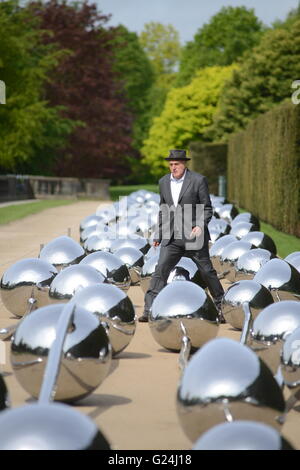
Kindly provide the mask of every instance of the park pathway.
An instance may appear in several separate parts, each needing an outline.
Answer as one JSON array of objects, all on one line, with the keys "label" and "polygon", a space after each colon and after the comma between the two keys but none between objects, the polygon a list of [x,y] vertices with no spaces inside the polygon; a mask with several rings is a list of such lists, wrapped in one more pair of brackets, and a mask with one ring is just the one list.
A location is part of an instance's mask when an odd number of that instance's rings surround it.
[{"label": "park pathway", "polygon": [[[152,338],[148,324],[138,322],[136,332],[129,346],[113,360],[109,375],[96,391],[88,397],[76,403],[75,408],[89,416],[94,420],[110,442],[114,450],[138,450],[142,449],[163,450],[185,450],[191,448],[191,444],[182,431],[177,418],[176,407],[176,392],[180,376],[178,364],[178,355],[163,349]],[[69,227],[74,240],[79,241],[79,223],[86,216],[95,212],[99,205],[96,201],[87,201],[50,209],[0,227],[0,276],[11,265],[20,259],[38,256],[40,246],[61,235],[66,235]],[[9,359],[10,341],[5,343],[6,349],[6,362],[0,366],[10,393],[12,408],[31,402],[31,398],[20,386],[13,375]],[[296,407],[289,415],[282,432],[295,448],[300,449],[300,406]],[[143,305],[143,294],[140,287],[130,287],[128,294],[135,306],[137,315],[141,316]],[[0,328],[17,321],[0,302]],[[240,334],[227,325],[220,325],[219,335],[239,341]]]}]

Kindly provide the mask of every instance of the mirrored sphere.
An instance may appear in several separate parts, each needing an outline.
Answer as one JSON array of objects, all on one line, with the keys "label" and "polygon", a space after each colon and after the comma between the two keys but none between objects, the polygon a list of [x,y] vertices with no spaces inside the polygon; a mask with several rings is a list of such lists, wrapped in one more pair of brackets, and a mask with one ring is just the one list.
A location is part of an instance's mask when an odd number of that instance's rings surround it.
[{"label": "mirrored sphere", "polygon": [[80,262],[80,266],[87,266],[91,267],[95,269],[105,277],[107,282],[116,286],[123,290],[127,291],[129,289],[131,280],[129,271],[127,267],[123,261],[113,254],[108,252],[100,251],[88,255]]},{"label": "mirrored sphere", "polygon": [[237,240],[234,236],[230,235],[225,235],[219,239],[211,246],[209,251],[212,263],[215,270],[219,273],[223,271],[223,267],[221,265],[220,257],[222,253],[226,246]]},{"label": "mirrored sphere", "polygon": [[112,243],[115,239],[115,235],[111,235],[111,234],[112,233],[108,232],[104,235],[92,235],[85,241],[83,246],[87,254],[93,253],[99,251],[110,251]]},{"label": "mirrored sphere", "polygon": [[108,441],[96,426],[92,420],[83,414],[76,411],[69,406],[58,403],[54,403],[50,405],[41,405],[31,404],[1,413],[0,418],[0,450],[7,450],[109,450],[110,446]]},{"label": "mirrored sphere", "polygon": [[153,336],[157,343],[167,349],[179,351],[182,345],[182,332],[181,323],[183,324],[191,341],[191,344],[194,349],[201,347],[206,341],[215,337],[218,332],[218,313],[216,307],[211,299],[202,288],[191,282],[187,281],[173,282],[162,289],[154,300],[151,310],[149,320],[150,329]]},{"label": "mirrored sphere", "polygon": [[275,257],[275,255],[267,250],[263,249],[252,249],[239,257],[236,263],[235,270],[235,279],[236,281],[244,279],[252,279],[261,268],[262,266]]},{"label": "mirrored sphere", "polygon": [[157,254],[146,260],[146,261],[142,269],[140,285],[144,293],[146,293],[149,288],[151,279],[153,274],[154,274],[158,261],[159,257],[159,254]]},{"label": "mirrored sphere", "polygon": [[132,247],[125,246],[114,252],[114,255],[120,259],[127,267],[129,271],[131,279],[131,284],[136,285],[140,282],[141,272],[142,268],[144,264],[144,256],[141,251],[137,249]]},{"label": "mirrored sphere", "polygon": [[126,246],[135,248],[139,250],[144,254],[145,254],[149,251],[150,246],[147,240],[144,238],[137,235],[136,237],[126,238],[119,238],[114,240],[111,246],[111,250],[113,253],[121,248],[125,247]]},{"label": "mirrored sphere", "polygon": [[253,231],[254,231],[255,228],[253,224],[243,221],[242,221],[233,225],[230,231],[230,234],[234,236],[238,239],[240,239],[250,232]]},{"label": "mirrored sphere", "polygon": [[78,265],[69,267],[60,272],[52,282],[49,291],[49,303],[62,302],[68,302],[78,290],[89,285],[102,283],[106,280],[104,275],[92,267],[80,264]]},{"label": "mirrored sphere", "polygon": [[184,280],[193,282],[204,289],[207,287],[207,286],[195,262],[191,259],[187,257],[182,257],[175,267],[170,273],[167,282],[168,283],[175,281],[180,281]]},{"label": "mirrored sphere", "polygon": [[75,242],[72,238],[65,236],[61,236],[52,240],[43,247],[39,254],[39,258],[52,264],[59,270],[63,268],[74,264],[78,264],[85,254],[83,249],[79,243]]},{"label": "mirrored sphere", "polygon": [[152,245],[148,252],[144,255],[144,258],[145,262],[151,257],[157,255],[159,255],[161,247],[160,245],[156,247]]},{"label": "mirrored sphere", "polygon": [[251,250],[254,247],[250,243],[240,240],[231,243],[225,247],[220,256],[220,260],[221,270],[226,273],[225,275],[231,282],[235,282],[235,269],[236,263],[239,257],[243,254]]},{"label": "mirrored sphere", "polygon": [[297,327],[291,334],[287,335],[282,347],[281,356],[281,372],[284,379],[284,383],[291,389],[296,392],[300,389],[300,327]]},{"label": "mirrored sphere", "polygon": [[220,232],[224,234],[228,234],[230,230],[230,226],[224,219],[220,219],[214,218],[208,223],[208,227],[209,231],[214,230],[218,232]]},{"label": "mirrored sphere", "polygon": [[71,302],[97,315],[100,321],[105,323],[107,327],[112,349],[114,355],[118,354],[126,348],[132,339],[134,335],[136,327],[136,320],[134,307],[129,297],[121,290],[113,285],[104,284],[100,285],[87,287],[76,293]]},{"label": "mirrored sphere", "polygon": [[[55,400],[62,401],[74,401],[89,395],[101,384],[107,375],[111,361],[111,346],[104,327],[100,323],[98,317],[79,306],[75,312],[71,331],[67,333],[63,348],[60,371],[58,376]],[[40,308],[23,319],[18,326],[11,344],[11,362],[16,377],[21,386],[32,396],[38,398],[41,386],[49,352],[56,335],[56,326],[65,304],[57,304]]]},{"label": "mirrored sphere", "polygon": [[292,253],[285,258],[285,261],[289,262],[289,264],[290,264],[296,268],[299,273],[300,271],[300,252],[295,252],[293,253]]},{"label": "mirrored sphere", "polygon": [[277,254],[277,249],[275,244],[272,238],[266,234],[262,232],[258,232],[254,231],[249,233],[243,237],[243,241],[247,241],[253,245],[257,248],[261,248],[265,249],[269,251],[275,255]]},{"label": "mirrored sphere", "polygon": [[207,431],[194,445],[193,450],[258,450],[293,450],[292,446],[283,438],[277,430],[265,424],[253,421],[234,421],[230,423],[220,424]]},{"label": "mirrored sphere", "polygon": [[262,266],[255,276],[254,279],[272,291],[275,300],[295,300],[300,298],[300,273],[294,267],[284,260],[276,259],[272,259]]},{"label": "mirrored sphere", "polygon": [[275,375],[280,364],[280,353],[285,337],[290,333],[300,326],[300,302],[294,301],[281,301],[271,305],[262,310],[253,323],[249,338],[247,342],[253,351],[255,351],[267,364]]},{"label": "mirrored sphere", "polygon": [[80,230],[81,232],[87,228],[93,226],[97,225],[99,223],[103,222],[103,218],[100,216],[96,214],[93,214],[86,217],[81,221],[80,226]]},{"label": "mirrored sphere", "polygon": [[83,230],[80,235],[80,240],[81,244],[85,244],[83,243],[90,237],[95,235],[100,237],[105,235],[108,234],[112,235],[113,233],[112,229],[106,225],[104,224],[99,223],[96,225],[90,226]]},{"label": "mirrored sphere", "polygon": [[260,230],[260,223],[258,218],[252,214],[248,212],[245,213],[242,213],[237,215],[233,220],[231,223],[232,228],[235,224],[236,224],[243,221],[243,222],[247,222],[252,224],[255,228],[253,229],[257,231]]},{"label": "mirrored sphere", "polygon": [[215,243],[218,239],[222,238],[225,235],[222,232],[212,229],[209,231],[210,237],[210,246]]},{"label": "mirrored sphere", "polygon": [[242,280],[235,283],[228,288],[223,297],[222,302],[222,312],[227,322],[237,329],[242,329],[244,324],[245,316],[243,309],[243,303],[247,302],[253,319],[255,319],[260,312],[266,307],[274,302],[271,293],[267,288],[252,280]]},{"label": "mirrored sphere", "polygon": [[217,211],[220,218],[225,219],[223,220],[227,221],[230,225],[235,216],[238,215],[238,211],[236,207],[234,205],[230,204],[225,204]]},{"label": "mirrored sphere", "polygon": [[179,421],[187,437],[193,442],[209,429],[218,424],[231,420],[253,420],[266,423],[276,428],[280,428],[277,419],[284,412],[285,404],[282,392],[268,367],[247,347],[235,341],[225,338],[211,340],[195,353],[185,369],[179,385],[177,396],[177,406]]},{"label": "mirrored sphere", "polygon": [[48,290],[50,285],[58,273],[57,269],[48,262],[37,258],[27,258],[17,262],[8,268],[4,273],[2,277],[0,286],[1,292],[1,296],[4,306],[17,317],[22,317],[28,312],[29,308],[28,300],[33,297],[35,300],[34,309],[48,304]]}]

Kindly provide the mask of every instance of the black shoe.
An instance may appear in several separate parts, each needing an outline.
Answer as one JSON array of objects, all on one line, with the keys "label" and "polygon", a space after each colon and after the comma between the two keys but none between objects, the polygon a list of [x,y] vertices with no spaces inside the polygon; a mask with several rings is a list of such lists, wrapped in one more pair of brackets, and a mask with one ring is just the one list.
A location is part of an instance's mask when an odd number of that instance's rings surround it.
[{"label": "black shoe", "polygon": [[141,317],[138,318],[138,321],[141,322],[148,322],[148,315],[144,313]]}]

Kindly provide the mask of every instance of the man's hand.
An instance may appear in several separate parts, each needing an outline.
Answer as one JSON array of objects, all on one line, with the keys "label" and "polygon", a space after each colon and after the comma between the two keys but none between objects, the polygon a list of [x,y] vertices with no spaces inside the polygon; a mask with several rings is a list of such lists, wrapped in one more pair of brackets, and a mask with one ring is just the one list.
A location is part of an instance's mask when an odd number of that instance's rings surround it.
[{"label": "man's hand", "polygon": [[156,241],[153,242],[153,247],[157,248],[160,244],[160,242]]},{"label": "man's hand", "polygon": [[190,233],[190,238],[197,237],[199,237],[202,233],[202,228],[198,226],[195,226],[192,230],[191,235]]}]

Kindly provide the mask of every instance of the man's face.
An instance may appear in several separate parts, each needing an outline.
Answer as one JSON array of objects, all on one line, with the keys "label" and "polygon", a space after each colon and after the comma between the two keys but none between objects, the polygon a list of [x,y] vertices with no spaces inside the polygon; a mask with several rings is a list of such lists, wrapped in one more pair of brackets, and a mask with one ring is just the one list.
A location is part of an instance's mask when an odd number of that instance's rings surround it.
[{"label": "man's face", "polygon": [[186,167],[186,163],[183,161],[170,161],[169,164],[170,172],[171,172],[173,177],[177,179],[180,179],[183,175],[185,171]]}]

